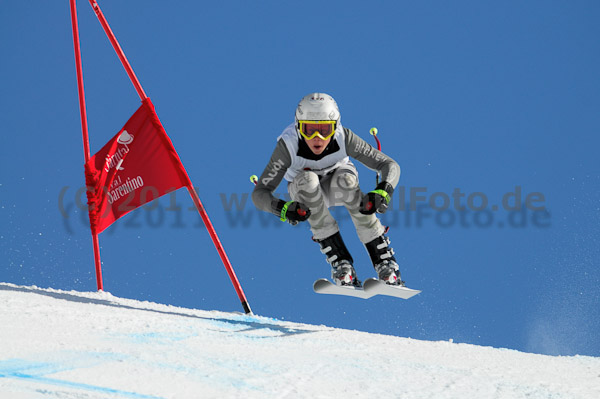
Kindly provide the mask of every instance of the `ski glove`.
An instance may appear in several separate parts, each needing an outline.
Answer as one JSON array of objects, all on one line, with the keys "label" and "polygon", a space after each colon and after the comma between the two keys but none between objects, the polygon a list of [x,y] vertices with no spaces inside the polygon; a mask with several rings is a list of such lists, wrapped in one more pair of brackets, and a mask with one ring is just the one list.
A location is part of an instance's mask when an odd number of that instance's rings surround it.
[{"label": "ski glove", "polygon": [[299,202],[293,201],[285,202],[281,200],[277,208],[280,212],[280,221],[286,221],[292,225],[296,225],[299,222],[306,221],[310,217],[311,213],[310,209],[305,205]]},{"label": "ski glove", "polygon": [[361,214],[369,215],[375,213],[382,213],[386,212],[394,189],[389,183],[384,181],[377,185],[376,189],[366,194],[363,198],[361,202],[359,210]]}]

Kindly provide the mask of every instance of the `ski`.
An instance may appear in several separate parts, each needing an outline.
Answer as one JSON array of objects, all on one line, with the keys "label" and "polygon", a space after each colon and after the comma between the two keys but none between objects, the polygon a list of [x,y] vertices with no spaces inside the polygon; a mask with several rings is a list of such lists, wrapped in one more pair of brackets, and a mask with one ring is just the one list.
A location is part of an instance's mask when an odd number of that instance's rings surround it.
[{"label": "ski", "polygon": [[404,299],[408,299],[415,295],[419,294],[422,291],[409,288],[402,286],[396,286],[387,284],[375,278],[368,278],[363,284],[363,289],[366,294],[370,296],[379,295],[383,295],[396,297]]},{"label": "ski", "polygon": [[363,299],[367,299],[377,294],[375,293],[370,294],[366,292],[361,288],[350,286],[339,286],[324,278],[315,281],[313,285],[313,289],[315,293],[324,294],[341,295],[355,297]]},{"label": "ski", "polygon": [[349,296],[363,299],[367,299],[377,295],[390,296],[404,299],[408,299],[420,293],[422,291],[400,286],[395,286],[386,284],[375,278],[370,278],[365,281],[362,288],[350,286],[339,286],[324,278],[314,282],[313,287],[314,292],[320,294],[325,294]]}]

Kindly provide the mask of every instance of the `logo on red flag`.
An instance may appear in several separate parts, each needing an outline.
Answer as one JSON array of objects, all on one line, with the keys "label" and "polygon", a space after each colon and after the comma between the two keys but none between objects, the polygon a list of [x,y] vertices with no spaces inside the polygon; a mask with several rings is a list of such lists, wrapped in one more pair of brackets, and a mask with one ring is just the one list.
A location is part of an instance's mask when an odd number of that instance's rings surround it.
[{"label": "logo on red flag", "polygon": [[85,167],[88,201],[92,231],[100,233],[122,216],[144,204],[184,186],[191,186],[186,172],[149,99],[145,99],[140,107],[116,135],[86,163]]}]

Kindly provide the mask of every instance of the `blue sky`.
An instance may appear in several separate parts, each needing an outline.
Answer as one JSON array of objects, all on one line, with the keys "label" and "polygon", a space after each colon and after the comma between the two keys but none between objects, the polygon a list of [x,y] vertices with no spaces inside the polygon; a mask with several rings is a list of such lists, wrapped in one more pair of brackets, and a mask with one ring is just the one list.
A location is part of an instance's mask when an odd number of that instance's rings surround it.
[{"label": "blue sky", "polygon": [[[99,3],[194,182],[256,314],[277,318],[429,340],[447,340],[551,354],[600,355],[600,270],[600,164],[598,160],[600,92],[599,5],[593,1],[427,2],[207,2],[105,1]],[[67,2],[4,2],[0,15],[1,88],[0,93],[0,281],[82,291],[95,290],[93,258],[86,212],[79,209],[77,193],[84,183],[82,147],[69,9]],[[254,209],[247,197],[252,188],[248,176],[261,173],[275,145],[275,138],[292,120],[297,101],[313,90],[332,94],[340,106],[343,124],[370,141],[369,128],[377,125],[384,151],[399,162],[407,198],[394,197],[394,209],[382,219],[391,226],[390,236],[407,284],[424,292],[408,301],[385,298],[362,300],[313,294],[312,281],[329,275],[329,268],[305,224],[294,228]],[[100,236],[105,290],[119,296],[211,310],[241,311],[241,306],[208,235],[184,189],[162,198],[153,210],[141,209],[123,218]],[[94,154],[119,130],[139,106],[139,99],[87,1],[78,1],[78,9],[91,149]],[[335,210],[361,279],[375,274],[344,210]],[[427,204],[432,195],[440,203],[457,189],[476,207],[484,194],[489,203],[485,211],[437,211]],[[519,188],[523,199],[529,194],[543,195],[543,211],[507,211],[502,205],[503,196]],[[414,211],[400,211],[400,204],[409,201],[411,189],[426,197]],[[374,188],[374,173],[359,167],[362,190]]]}]

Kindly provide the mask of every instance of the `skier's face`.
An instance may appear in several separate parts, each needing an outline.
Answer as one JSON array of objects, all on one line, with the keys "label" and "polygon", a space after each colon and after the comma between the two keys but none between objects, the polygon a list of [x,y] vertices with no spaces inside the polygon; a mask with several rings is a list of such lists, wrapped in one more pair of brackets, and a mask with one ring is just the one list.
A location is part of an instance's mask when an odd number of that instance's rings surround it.
[{"label": "skier's face", "polygon": [[316,155],[320,155],[325,149],[330,142],[331,141],[331,137],[325,140],[321,139],[321,138],[317,136],[310,140],[305,140],[308,146],[312,152]]}]

